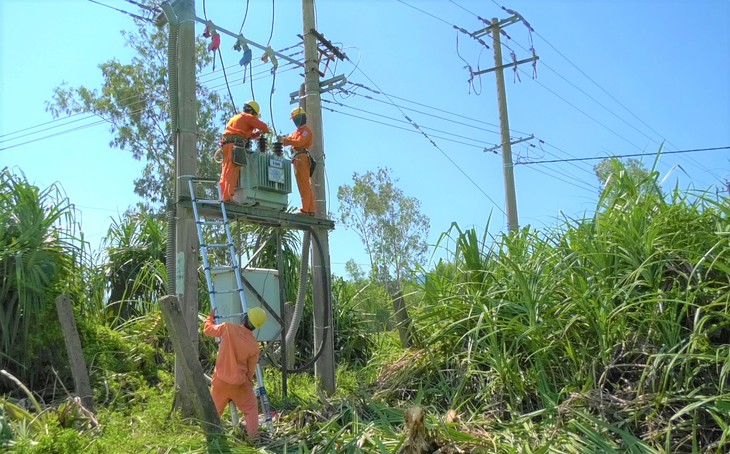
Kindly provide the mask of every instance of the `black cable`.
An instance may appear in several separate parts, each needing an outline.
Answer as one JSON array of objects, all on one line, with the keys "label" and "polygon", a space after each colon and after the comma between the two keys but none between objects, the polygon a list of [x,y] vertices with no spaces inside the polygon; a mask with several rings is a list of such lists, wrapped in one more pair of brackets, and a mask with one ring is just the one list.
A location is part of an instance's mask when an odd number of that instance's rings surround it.
[{"label": "black cable", "polygon": [[[365,113],[397,122],[411,124],[407,121],[387,116],[363,109],[345,105],[345,104],[335,101],[331,101],[326,99],[322,99],[323,102],[336,104],[343,107]],[[441,130],[435,128],[423,126],[423,128],[437,132],[451,135],[451,136],[460,138],[468,140],[472,140],[478,142],[482,141],[473,138],[461,135],[455,134],[453,132]],[[499,132],[495,132],[495,134],[499,134]]]},{"label": "black cable", "polygon": [[396,0],[399,2],[405,5],[431,17],[448,25],[452,27],[456,27],[455,25],[447,21],[440,17],[434,15],[423,10],[419,8],[409,4],[402,0]]},{"label": "black cable", "polygon": [[[360,87],[376,94],[380,94],[389,98],[397,99],[434,110],[438,111],[479,123],[500,128],[500,125],[479,120],[474,119],[470,117],[445,110],[414,101],[394,95],[375,90],[362,84],[350,82],[348,83],[357,87]],[[510,131],[523,135],[528,135],[528,133],[514,129],[510,129]],[[354,93],[360,96],[365,96],[358,93]],[[392,105],[392,102],[387,103]],[[384,100],[379,102],[385,102]]]},{"label": "black cable", "polygon": [[89,2],[97,4],[117,11],[130,16],[136,19],[152,23],[156,22],[152,19],[137,15],[128,11],[113,7],[112,6],[101,3],[95,0],[88,0]]},{"label": "black cable", "polygon": [[[479,130],[485,132],[497,134],[501,134],[500,131],[493,130],[477,126],[471,125],[451,119],[444,117],[425,112],[420,110],[414,109],[399,105],[402,109],[422,114],[462,126]],[[362,95],[355,92],[351,92],[344,90],[347,93],[358,96],[377,102],[390,105],[388,102],[377,99],[366,95]],[[477,120],[471,119],[472,121],[485,124],[490,124]]]},{"label": "black cable", "polygon": [[[26,134],[13,138],[0,141],[0,143],[14,141],[39,134],[53,128],[61,127],[74,122],[81,121],[97,116],[95,113],[83,112],[78,112],[62,119],[58,119],[28,128],[21,130],[5,134],[6,136],[18,133],[29,129],[33,129],[48,124],[70,118],[77,115],[87,114],[87,116],[76,120],[39,131]],[[14,148],[34,142],[51,138],[68,133],[94,126],[110,122],[105,119],[99,121],[67,130],[32,139],[21,143],[7,146],[0,149],[2,151]],[[212,91],[217,92],[219,88],[223,88],[224,84],[209,88]],[[130,114],[142,112],[144,108],[131,110]],[[292,67],[284,71],[288,71],[299,68],[292,64]],[[262,72],[252,76],[252,81],[255,76],[264,74],[263,70]],[[258,77],[257,80],[267,78],[268,74],[262,77]],[[145,100],[141,100],[132,104],[138,103],[143,104]],[[135,96],[130,96],[124,100],[127,101]],[[140,95],[134,95],[142,98],[144,94]],[[233,87],[237,84],[231,84]]]},{"label": "black cable", "polygon": [[24,145],[46,139],[59,136],[65,134],[72,132],[106,123],[108,120],[101,120],[96,122],[81,126],[68,130],[56,133],[46,136],[20,143],[0,148],[0,151],[4,151]]},{"label": "black cable", "polygon": [[[506,213],[483,189],[459,166],[446,154],[439,148],[438,148],[453,165],[491,202],[504,214],[506,215]],[[337,111],[333,109],[322,107],[324,109],[335,113],[339,113],[372,122],[414,133],[418,133],[420,131],[415,131],[411,128],[405,128],[359,116]],[[484,148],[473,144],[469,144],[438,136],[432,136],[439,139],[477,148]]]},{"label": "black cable", "polygon": [[267,42],[267,47],[269,47],[271,43],[273,36],[275,24],[275,0],[272,0],[272,15],[271,26],[271,30],[269,38]]},{"label": "black cable", "polygon": [[[340,114],[355,118],[390,127],[419,135],[419,131],[409,128],[403,127],[380,121],[344,112],[334,109],[326,107],[322,107],[322,109],[327,110],[331,112]],[[485,148],[484,146],[476,145],[455,140],[451,139],[447,137],[432,135],[432,137],[449,142],[450,142],[484,150]]]},{"label": "black cable", "polygon": [[243,20],[241,26],[239,30],[239,34],[241,34],[245,24],[247,17],[249,9],[249,6],[250,0],[246,0],[246,6]]},{"label": "black cable", "polygon": [[[286,357],[277,365],[269,355],[269,359],[274,366],[283,373],[301,373],[311,368],[316,362],[324,351],[328,333],[334,328],[331,326],[323,326],[322,340],[319,347],[313,357],[308,362],[303,365],[293,369],[286,367]],[[331,292],[327,291],[330,287],[328,279],[328,273],[322,273],[322,283],[325,290],[323,293],[324,301],[323,314],[329,314],[331,309],[331,299],[330,301]],[[317,249],[319,253],[322,263],[326,263],[324,254],[321,242],[313,227],[307,226],[306,228],[314,239],[317,244]],[[287,370],[284,372],[285,366]]]},{"label": "black cable", "polygon": [[[652,156],[656,156],[657,153],[634,153],[636,154],[613,155],[598,157],[592,157],[574,158],[525,162],[519,164],[521,165],[544,164],[550,163],[583,161],[596,160],[603,160],[613,158],[624,158],[633,157]],[[730,146],[725,146],[723,147],[701,148],[695,149],[681,150],[665,151],[657,152],[661,155],[670,154],[680,154],[711,151],[726,150],[730,150]]]},{"label": "black cable", "polygon": [[233,109],[233,115],[235,115],[238,111],[235,105],[235,101],[231,91],[225,68],[224,62],[222,57],[222,53],[219,48],[217,51],[220,60],[227,89],[231,102]]},{"label": "black cable", "polygon": [[133,0],[124,0],[129,3],[137,6],[141,8],[152,12],[156,12],[156,13],[161,11],[162,10],[158,7],[149,6],[135,1]]}]

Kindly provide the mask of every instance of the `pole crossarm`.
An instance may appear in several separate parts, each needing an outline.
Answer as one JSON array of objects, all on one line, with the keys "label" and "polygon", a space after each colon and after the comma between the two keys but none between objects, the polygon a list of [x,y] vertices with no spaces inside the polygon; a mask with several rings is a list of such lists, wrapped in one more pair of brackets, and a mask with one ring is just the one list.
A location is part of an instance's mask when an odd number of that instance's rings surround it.
[{"label": "pole crossarm", "polygon": [[[530,135],[529,137],[520,138],[510,142],[510,145],[513,145],[524,142],[534,139],[534,135]],[[482,151],[487,152],[495,152],[496,154],[496,150],[502,147],[504,145],[500,144],[489,148],[486,148]]]},{"label": "pole crossarm", "polygon": [[343,61],[347,60],[348,58],[340,49],[335,46],[321,34],[315,29],[310,29],[310,32],[314,34],[319,41],[321,43],[336,56]]},{"label": "pole crossarm", "polygon": [[496,70],[500,70],[508,68],[517,66],[524,63],[533,62],[539,60],[539,56],[535,55],[535,56],[514,62],[483,70],[474,72],[473,75],[475,76],[485,74]]},{"label": "pole crossarm", "polygon": [[[268,47],[262,45],[248,39],[244,37],[240,34],[236,34],[221,27],[216,24],[215,29],[217,32],[222,33],[234,38],[239,41],[242,41],[246,43],[262,50],[267,51]],[[277,56],[277,57],[299,66],[304,67],[304,63],[303,63],[277,51],[270,50],[268,51],[272,53]],[[195,21],[205,25],[206,25],[210,22],[204,19],[197,16],[195,16]]]},{"label": "pole crossarm", "polygon": [[[499,21],[496,25],[497,28],[501,28],[510,25],[519,21],[521,19],[516,14],[510,17]],[[480,30],[474,32],[469,35],[476,38],[484,36],[490,33],[494,26],[495,25],[490,25],[490,26]]]},{"label": "pole crossarm", "polygon": [[[320,82],[320,93],[328,92],[342,87],[348,82],[346,76],[342,75],[339,75],[334,77]],[[293,104],[299,102],[300,96],[299,90],[298,91],[290,93],[290,104]]]}]

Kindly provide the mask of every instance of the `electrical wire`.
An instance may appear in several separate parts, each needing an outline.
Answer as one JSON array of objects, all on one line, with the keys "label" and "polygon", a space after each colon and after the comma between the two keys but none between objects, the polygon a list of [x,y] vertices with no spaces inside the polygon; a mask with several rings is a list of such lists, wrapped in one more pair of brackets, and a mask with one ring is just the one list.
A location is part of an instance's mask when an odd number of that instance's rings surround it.
[{"label": "electrical wire", "polygon": [[135,1],[133,0],[124,0],[129,3],[137,6],[142,9],[149,10],[147,11],[158,13],[162,11],[159,7],[151,6],[146,5]]},{"label": "electrical wire", "polygon": [[404,111],[397,106],[388,95],[383,93],[376,83],[360,68],[357,70],[373,85],[388,98],[392,105],[396,107],[404,118],[410,122],[412,126],[418,130],[435,148],[471,182],[476,188],[506,216],[507,214],[502,207],[493,200],[469,175],[446,153],[413,121],[406,115]]},{"label": "electrical wire", "polygon": [[[476,119],[444,109],[431,106],[391,94],[386,93],[379,91],[358,83],[347,82],[354,86],[362,88],[377,94],[385,96],[387,98],[397,99],[403,101],[416,105],[451,115],[456,117],[466,119],[478,123],[499,128],[500,128],[500,125]],[[529,133],[524,132],[514,129],[510,129],[510,131],[523,135],[529,135]],[[365,96],[358,93],[353,93],[359,96]]]},{"label": "electrical wire", "polygon": [[[384,122],[361,116],[344,112],[331,108],[322,106],[322,109],[332,112],[363,120],[397,129],[416,134],[420,133],[419,131],[414,129],[395,125],[391,123]],[[441,140],[484,150],[482,146],[468,143],[441,136],[431,135],[433,137]],[[464,170],[458,169],[463,173]],[[477,186],[480,190],[482,189]]]},{"label": "electrical wire", "polygon": [[[16,134],[21,131],[42,127],[53,122],[60,121],[79,115],[88,114],[85,117],[49,128],[47,127],[42,131],[38,131],[21,135],[13,138],[0,141],[0,143],[20,140],[46,132],[50,129],[66,126],[68,124],[90,119],[98,115],[93,113],[83,113],[79,112],[60,119],[55,120],[28,128],[10,133],[5,134],[5,136]],[[58,136],[103,124],[112,123],[108,120],[102,119],[89,124],[83,125],[70,129],[39,137],[35,137],[27,141],[10,145],[0,148],[0,151],[8,150],[39,141],[53,138]],[[268,71],[263,71],[251,77],[257,80],[269,77]],[[222,84],[211,88],[210,91],[218,92],[227,85]],[[144,107],[139,109],[131,110],[129,114],[134,114],[144,112]],[[298,66],[291,64],[289,69],[281,72],[295,70]],[[129,102],[134,96],[124,99]],[[143,104],[145,100],[141,100],[137,102]],[[140,99],[145,94],[140,94]],[[137,103],[132,103],[127,106],[133,105]],[[236,86],[235,83],[230,86]],[[255,77],[263,75],[262,77]]]},{"label": "electrical wire", "polygon": [[268,39],[266,48],[267,47],[269,47],[271,43],[273,36],[275,25],[275,0],[272,0],[272,10],[271,29],[269,39]]},{"label": "electrical wire", "polygon": [[89,2],[97,4],[111,9],[132,17],[138,20],[149,22],[154,24],[156,22],[152,19],[148,18],[132,13],[128,11],[124,10],[99,2],[95,0],[88,0]]},{"label": "electrical wire", "polygon": [[440,17],[434,15],[426,11],[412,5],[402,0],[397,0],[398,2],[403,4],[435,19],[452,27],[456,27],[455,25],[451,23]]},{"label": "electrical wire", "polygon": [[[547,163],[569,162],[599,160],[603,160],[613,158],[625,158],[651,156],[657,156],[657,153],[635,153],[633,154],[612,155],[600,157],[585,157],[537,161],[520,163],[520,165],[549,164]],[[700,148],[683,150],[663,151],[659,152],[660,155],[683,154],[690,153],[725,150],[730,150],[730,146],[721,146],[723,147]]]},{"label": "electrical wire", "polygon": [[[604,105],[589,94],[570,81],[542,60],[542,65],[549,69],[559,77],[617,118],[656,144],[661,144],[665,143],[676,149],[677,147],[639,117],[625,105],[612,95],[569,59],[554,46],[545,38],[534,30],[524,19],[521,15],[515,13],[528,27],[531,33],[533,32],[544,41],[556,52],[572,66],[604,93],[657,136],[661,137],[661,141],[655,139],[644,132]],[[687,156],[689,163],[694,165],[703,171],[712,175],[716,178],[720,178],[714,172],[690,156]],[[498,4],[495,0],[491,0],[494,4],[510,14],[515,12]],[[527,49],[519,43],[515,43],[524,50],[529,52],[533,49]],[[529,39],[532,41],[531,34]]]},{"label": "electrical wire", "polygon": [[[322,99],[323,102],[335,104],[349,109],[369,114],[375,116],[387,119],[392,121],[401,123],[410,124],[410,122],[396,118],[391,117],[366,110],[346,105],[340,102],[327,100],[328,99]],[[450,131],[446,131],[424,126],[421,128],[437,132],[451,135],[451,136],[467,140],[471,140],[477,142],[482,142],[482,141],[465,136],[456,134]]]},{"label": "electrical wire", "polygon": [[[421,110],[410,108],[400,105],[398,106],[405,110],[422,114],[427,115],[431,117],[462,126],[482,131],[499,135],[501,132],[497,130],[484,128],[482,127],[467,124],[463,122],[451,119],[441,116],[429,113]],[[344,92],[370,100],[376,102],[391,105],[385,101],[373,98],[367,95],[363,95],[358,93],[353,93],[343,89]],[[473,121],[478,122],[477,119]]]},{"label": "electrical wire", "polygon": [[244,14],[244,19],[243,17],[242,23],[239,30],[239,34],[241,34],[243,29],[248,15],[249,9],[250,0],[246,0],[246,6]]},{"label": "electrical wire", "polygon": [[233,109],[233,115],[235,115],[238,111],[236,107],[234,98],[231,91],[222,55],[221,49],[216,49],[220,60],[227,89]]}]

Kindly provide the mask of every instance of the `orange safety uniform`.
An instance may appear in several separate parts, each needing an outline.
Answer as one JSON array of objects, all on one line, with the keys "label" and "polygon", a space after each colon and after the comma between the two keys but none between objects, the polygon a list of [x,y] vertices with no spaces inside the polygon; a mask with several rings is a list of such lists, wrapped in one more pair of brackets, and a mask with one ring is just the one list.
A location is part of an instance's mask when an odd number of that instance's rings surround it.
[{"label": "orange safety uniform", "polygon": [[[220,178],[220,186],[223,201],[227,202],[235,195],[235,191],[240,174],[240,167],[233,163],[233,156],[234,144],[229,142],[236,139],[241,140],[258,138],[260,134],[269,132],[268,126],[254,115],[243,112],[234,116],[228,123],[222,137],[221,143],[223,156],[221,177]],[[255,128],[258,132],[254,133]]]},{"label": "orange safety uniform", "polygon": [[225,322],[216,326],[212,313],[205,321],[204,328],[204,334],[211,337],[219,337],[221,341],[211,384],[211,394],[219,416],[223,413],[226,406],[230,400],[243,412],[248,435],[253,438],[258,432],[258,406],[253,388],[253,380],[259,358],[259,346],[251,330],[242,325]]},{"label": "orange safety uniform", "polygon": [[314,195],[312,191],[310,177],[310,165],[307,148],[312,146],[313,140],[313,133],[311,129],[308,125],[304,124],[296,129],[298,130],[282,140],[283,146],[291,146],[294,156],[292,160],[294,167],[295,175],[301,198],[302,204],[301,212],[313,215],[316,213],[316,207]]}]

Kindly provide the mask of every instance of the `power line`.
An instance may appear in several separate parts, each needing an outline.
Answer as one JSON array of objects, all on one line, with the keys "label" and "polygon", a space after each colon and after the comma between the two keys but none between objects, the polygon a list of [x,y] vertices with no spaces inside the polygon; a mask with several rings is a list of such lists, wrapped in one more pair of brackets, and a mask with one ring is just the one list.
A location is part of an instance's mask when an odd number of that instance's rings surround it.
[{"label": "power line", "polygon": [[38,138],[34,139],[24,142],[0,148],[0,151],[3,151],[21,146],[31,143],[50,138],[62,135],[95,126],[106,123],[108,120],[99,120],[99,121],[67,130],[59,132]]},{"label": "power line", "polygon": [[[585,77],[625,110],[657,136],[661,138],[661,142],[655,139],[625,120],[619,115],[607,107],[563,76],[559,72],[548,65],[543,60],[543,65],[552,71],[566,82],[575,88],[617,118],[650,140],[657,144],[666,143],[674,148],[678,148],[676,146],[640,118],[625,105],[612,95],[569,59],[554,46],[545,38],[528,25],[531,32],[534,32],[550,46],[554,50]],[[712,171],[688,155],[689,163],[706,172],[718,178]],[[515,12],[504,7],[499,5],[495,0],[491,0],[494,4],[510,14]],[[514,42],[524,50],[530,52],[518,42]],[[524,17],[518,15],[524,22]],[[484,20],[481,17],[477,16],[480,20]],[[508,35],[507,39],[512,39]],[[636,148],[641,148],[633,144]]]},{"label": "power line", "polygon": [[[476,119],[450,111],[428,105],[391,94],[382,92],[378,90],[375,90],[362,84],[349,82],[350,84],[367,90],[386,97],[396,99],[444,113],[457,117],[469,120],[474,122],[496,127],[501,127],[497,124],[491,123]],[[529,133],[513,129],[509,130],[513,132],[522,135],[529,135]],[[359,96],[368,97],[366,96],[353,91],[352,93]],[[374,99],[373,97],[368,99]],[[385,102],[384,100],[379,102]]]},{"label": "power line", "polygon": [[[409,121],[412,125],[415,128],[451,163],[490,201],[501,211],[506,215],[506,213],[479,185],[446,153],[412,120],[406,115],[404,111],[397,106],[387,94],[383,94],[388,98],[392,105],[398,109],[405,119]],[[382,93],[382,91],[374,81],[360,68],[357,70],[366,78]]]},{"label": "power line", "polygon": [[[445,121],[456,124],[462,126],[490,133],[499,134],[499,131],[492,130],[484,128],[477,126],[467,124],[459,121],[436,115],[428,113],[423,111],[402,106],[398,106],[405,110],[406,110],[422,114]],[[361,95],[357,93],[351,92],[347,92],[358,96],[377,102],[385,104],[390,104],[385,101],[379,100],[366,95]],[[331,102],[326,100],[325,102]]]},{"label": "power line", "polygon": [[[85,117],[69,122],[39,131],[25,134],[13,138],[0,141],[0,143],[21,140],[21,139],[37,135],[52,129],[65,126],[71,123],[90,119],[98,115],[94,113],[83,112],[78,112],[61,119],[57,119],[32,127],[6,134],[4,136],[15,134],[19,132],[44,126],[48,124],[70,118],[77,115],[88,114]],[[0,149],[0,151],[3,151],[29,144],[35,142],[56,137],[58,136],[110,122],[106,118],[98,121],[66,130],[31,139],[27,141],[6,146]],[[224,84],[209,88],[212,91],[218,92],[226,85]],[[144,107],[139,109],[131,110],[130,114],[144,112]],[[144,103],[144,99],[137,102],[133,102],[130,106],[139,103]],[[128,101],[135,96],[130,96],[123,101]],[[269,75],[257,78],[257,80],[269,77]],[[286,71],[292,70],[298,68],[292,65],[292,69],[287,69]],[[264,73],[263,71],[255,76],[258,76]],[[145,96],[142,93],[139,97]],[[237,84],[233,84],[235,87]]]},{"label": "power line", "polygon": [[[658,153],[636,153],[634,154],[613,155],[601,157],[587,157],[563,159],[524,162],[515,164],[523,165],[542,164],[562,162],[588,161],[591,160],[601,160],[613,158],[626,158],[633,157],[654,156]],[[680,154],[711,151],[726,150],[730,150],[730,146],[726,146],[722,147],[703,148],[683,150],[663,151],[659,152],[660,155],[671,154]]]},{"label": "power line", "polygon": [[440,17],[434,15],[426,11],[405,2],[406,1],[400,0],[396,0],[399,2],[405,5],[431,17],[452,27],[456,27],[455,25],[447,21]]},{"label": "power line", "polygon": [[[335,109],[326,107],[321,107],[324,109],[334,113],[338,113],[344,115],[382,125],[397,129],[416,134],[420,132],[412,128],[408,128],[400,126],[395,125],[391,123],[384,122],[361,116],[340,111]],[[455,143],[480,149],[484,150],[484,146],[463,142],[446,137],[439,136],[435,135],[431,135],[432,137],[449,142]],[[403,121],[397,120],[401,122]]]},{"label": "power line", "polygon": [[124,10],[101,3],[95,0],[88,0],[89,2],[97,4],[125,14],[139,20],[148,22],[152,23],[156,22],[152,19],[137,15],[128,11]]},{"label": "power line", "polygon": [[[642,148],[635,144],[614,130],[610,128],[578,107],[574,104],[570,102],[560,95],[540,82],[536,80],[533,81],[557,97],[563,101],[567,104],[580,112],[588,118],[592,120],[599,125],[611,132],[615,135],[628,143],[638,149]],[[527,75],[526,71],[519,69],[522,73]]]}]

